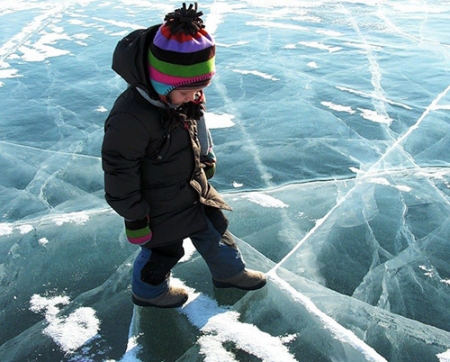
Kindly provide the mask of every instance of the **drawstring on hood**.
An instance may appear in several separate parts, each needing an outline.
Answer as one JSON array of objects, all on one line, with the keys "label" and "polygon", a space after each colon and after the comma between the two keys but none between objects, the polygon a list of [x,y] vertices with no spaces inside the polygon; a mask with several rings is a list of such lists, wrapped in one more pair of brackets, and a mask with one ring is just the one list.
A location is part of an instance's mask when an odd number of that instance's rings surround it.
[{"label": "drawstring on hood", "polygon": [[[205,118],[202,112],[197,121],[197,126],[198,136],[201,147],[201,154],[205,156],[210,152],[214,145],[211,134],[206,124]],[[157,100],[150,98],[148,94],[142,89],[137,87],[137,91],[141,94],[142,97],[155,107],[167,109],[169,106],[170,110],[168,111],[176,110],[177,107],[171,104],[166,103],[158,99]],[[204,99],[203,93],[201,99]]]}]

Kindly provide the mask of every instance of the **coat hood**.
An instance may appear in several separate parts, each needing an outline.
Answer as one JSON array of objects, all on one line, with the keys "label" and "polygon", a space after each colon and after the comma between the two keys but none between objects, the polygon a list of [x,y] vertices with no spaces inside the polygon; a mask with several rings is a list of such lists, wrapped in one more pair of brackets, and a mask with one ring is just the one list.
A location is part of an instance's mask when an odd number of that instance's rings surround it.
[{"label": "coat hood", "polygon": [[148,93],[151,98],[155,99],[159,99],[158,95],[151,85],[148,73],[147,58],[147,54],[148,48],[161,24],[145,29],[140,29],[134,31],[122,39],[117,45],[113,54],[112,69],[126,81],[131,86],[142,89]]}]

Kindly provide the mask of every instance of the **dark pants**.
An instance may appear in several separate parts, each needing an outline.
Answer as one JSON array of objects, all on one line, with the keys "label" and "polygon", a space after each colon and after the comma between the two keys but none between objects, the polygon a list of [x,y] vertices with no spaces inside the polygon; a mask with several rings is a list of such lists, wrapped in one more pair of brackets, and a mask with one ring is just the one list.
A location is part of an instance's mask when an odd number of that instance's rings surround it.
[{"label": "dark pants", "polygon": [[[153,248],[142,248],[134,263],[133,270],[132,290],[135,295],[142,298],[155,298],[164,292],[169,287],[169,281],[170,271],[182,257],[184,255],[183,240],[165,246]],[[190,238],[195,247],[207,264],[213,277],[217,279],[223,279],[231,277],[241,272],[245,267],[244,262],[231,234],[227,231],[222,235],[213,225],[210,219],[205,216],[207,222],[208,228],[204,231],[191,235]]]}]

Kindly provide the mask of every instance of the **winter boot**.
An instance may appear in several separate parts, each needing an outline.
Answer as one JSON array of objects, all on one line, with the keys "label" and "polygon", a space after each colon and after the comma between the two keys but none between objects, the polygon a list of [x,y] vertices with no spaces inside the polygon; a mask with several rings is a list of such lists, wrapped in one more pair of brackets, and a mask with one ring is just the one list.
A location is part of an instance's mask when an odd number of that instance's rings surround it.
[{"label": "winter boot", "polygon": [[256,290],[262,288],[266,283],[266,276],[262,272],[245,269],[243,271],[232,277],[225,279],[213,279],[213,285],[218,288],[228,288],[232,287],[244,290]]},{"label": "winter boot", "polygon": [[188,298],[188,293],[184,289],[176,287],[171,286],[162,293],[162,294],[157,297],[153,298],[144,298],[140,297],[133,293],[132,297],[133,303],[139,306],[147,307],[168,308],[174,308],[182,306],[186,302]]}]

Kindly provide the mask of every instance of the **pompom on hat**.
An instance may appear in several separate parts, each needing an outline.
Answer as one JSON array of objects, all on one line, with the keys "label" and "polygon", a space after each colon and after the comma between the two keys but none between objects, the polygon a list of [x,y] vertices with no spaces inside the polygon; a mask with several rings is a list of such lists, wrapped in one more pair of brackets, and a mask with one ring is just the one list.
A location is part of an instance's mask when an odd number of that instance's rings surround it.
[{"label": "pompom on hat", "polygon": [[215,42],[211,35],[206,32],[201,17],[203,13],[197,11],[197,4],[191,5],[187,8],[184,2],[182,7],[166,15],[164,22],[159,28],[148,50],[148,61],[150,81],[152,85],[161,98],[165,99],[170,92],[176,88],[188,89],[203,88],[210,83],[215,72]]}]

